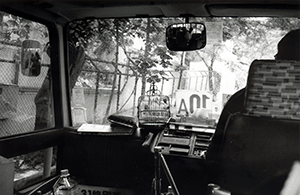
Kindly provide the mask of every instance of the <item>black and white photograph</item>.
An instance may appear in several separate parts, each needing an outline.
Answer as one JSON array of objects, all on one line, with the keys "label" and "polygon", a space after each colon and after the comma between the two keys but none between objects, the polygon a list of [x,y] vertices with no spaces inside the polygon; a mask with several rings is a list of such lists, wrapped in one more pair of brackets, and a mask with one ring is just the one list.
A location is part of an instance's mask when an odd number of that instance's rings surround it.
[{"label": "black and white photograph", "polygon": [[300,0],[295,0],[0,0],[0,195],[300,195]]}]

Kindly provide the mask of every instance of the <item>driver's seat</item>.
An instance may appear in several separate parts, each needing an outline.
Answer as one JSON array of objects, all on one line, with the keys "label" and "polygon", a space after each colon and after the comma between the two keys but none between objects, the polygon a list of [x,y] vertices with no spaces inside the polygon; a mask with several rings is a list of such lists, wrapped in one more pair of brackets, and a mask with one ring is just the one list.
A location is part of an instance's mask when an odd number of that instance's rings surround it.
[{"label": "driver's seat", "polygon": [[214,182],[234,194],[255,194],[274,195],[279,194],[286,178],[292,166],[293,162],[300,159],[300,66],[300,62],[265,60],[256,60],[251,64],[246,89],[246,96],[243,111],[230,116],[227,122],[221,145],[217,162],[218,170]]}]

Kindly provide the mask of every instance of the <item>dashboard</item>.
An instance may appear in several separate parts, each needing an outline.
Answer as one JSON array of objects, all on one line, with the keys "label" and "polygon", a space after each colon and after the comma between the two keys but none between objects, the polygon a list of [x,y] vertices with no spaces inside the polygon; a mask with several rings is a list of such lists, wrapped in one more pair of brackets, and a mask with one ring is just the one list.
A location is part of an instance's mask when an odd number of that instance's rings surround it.
[{"label": "dashboard", "polygon": [[190,124],[191,123],[169,122],[166,127],[162,131],[158,133],[154,140],[151,150],[153,153],[154,148],[158,146],[162,148],[162,154],[193,158],[201,159],[205,159],[207,150],[215,132],[215,128],[211,126]]}]

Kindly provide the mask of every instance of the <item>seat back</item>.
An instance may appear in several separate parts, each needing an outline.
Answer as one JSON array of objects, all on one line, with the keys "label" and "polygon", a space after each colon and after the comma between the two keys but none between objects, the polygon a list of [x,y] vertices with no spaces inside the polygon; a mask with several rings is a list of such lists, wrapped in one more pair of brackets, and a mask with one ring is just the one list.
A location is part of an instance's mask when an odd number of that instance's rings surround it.
[{"label": "seat back", "polygon": [[294,119],[299,120],[300,118],[300,62],[292,61],[285,61],[263,60],[255,60],[250,67],[249,72],[247,83],[246,91],[246,95],[243,113],[253,116],[258,116],[275,118]]},{"label": "seat back", "polygon": [[299,159],[300,155],[300,136],[299,132],[300,128],[299,114],[300,84],[300,62],[289,62],[265,60],[260,61],[256,60],[251,65],[248,78],[246,90],[246,97],[243,112],[231,116],[227,122],[221,146],[219,157],[219,166],[217,178],[217,184],[235,194],[270,194],[274,195],[279,193],[294,161]]}]

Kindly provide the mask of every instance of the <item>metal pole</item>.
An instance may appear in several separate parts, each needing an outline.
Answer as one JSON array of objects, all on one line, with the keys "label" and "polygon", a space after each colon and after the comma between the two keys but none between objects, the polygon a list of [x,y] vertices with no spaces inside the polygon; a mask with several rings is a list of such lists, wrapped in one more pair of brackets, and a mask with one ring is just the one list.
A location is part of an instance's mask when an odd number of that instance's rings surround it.
[{"label": "metal pole", "polygon": [[162,150],[162,148],[160,147],[155,147],[154,150],[154,157],[155,163],[154,161],[155,168],[154,166],[155,170],[155,175],[153,187],[154,187],[154,195],[161,195],[161,183],[160,166],[160,155],[159,155]]},{"label": "metal pole", "polygon": [[177,187],[170,171],[164,157],[161,153],[159,153],[160,157],[160,159],[162,162],[163,167],[168,180],[174,191],[175,195],[180,195]]},{"label": "metal pole", "polygon": [[169,183],[172,187],[174,191],[175,195],[180,195],[180,194],[174,180],[166,162],[164,157],[161,152],[162,152],[162,147],[157,146],[157,147],[154,148],[155,167],[155,172],[154,187],[155,195],[161,195],[161,181],[160,168],[161,162]]},{"label": "metal pole", "polygon": [[53,153],[53,147],[51,147],[44,150],[44,165],[43,174],[43,178],[46,178],[50,176],[51,174],[51,165]]}]

